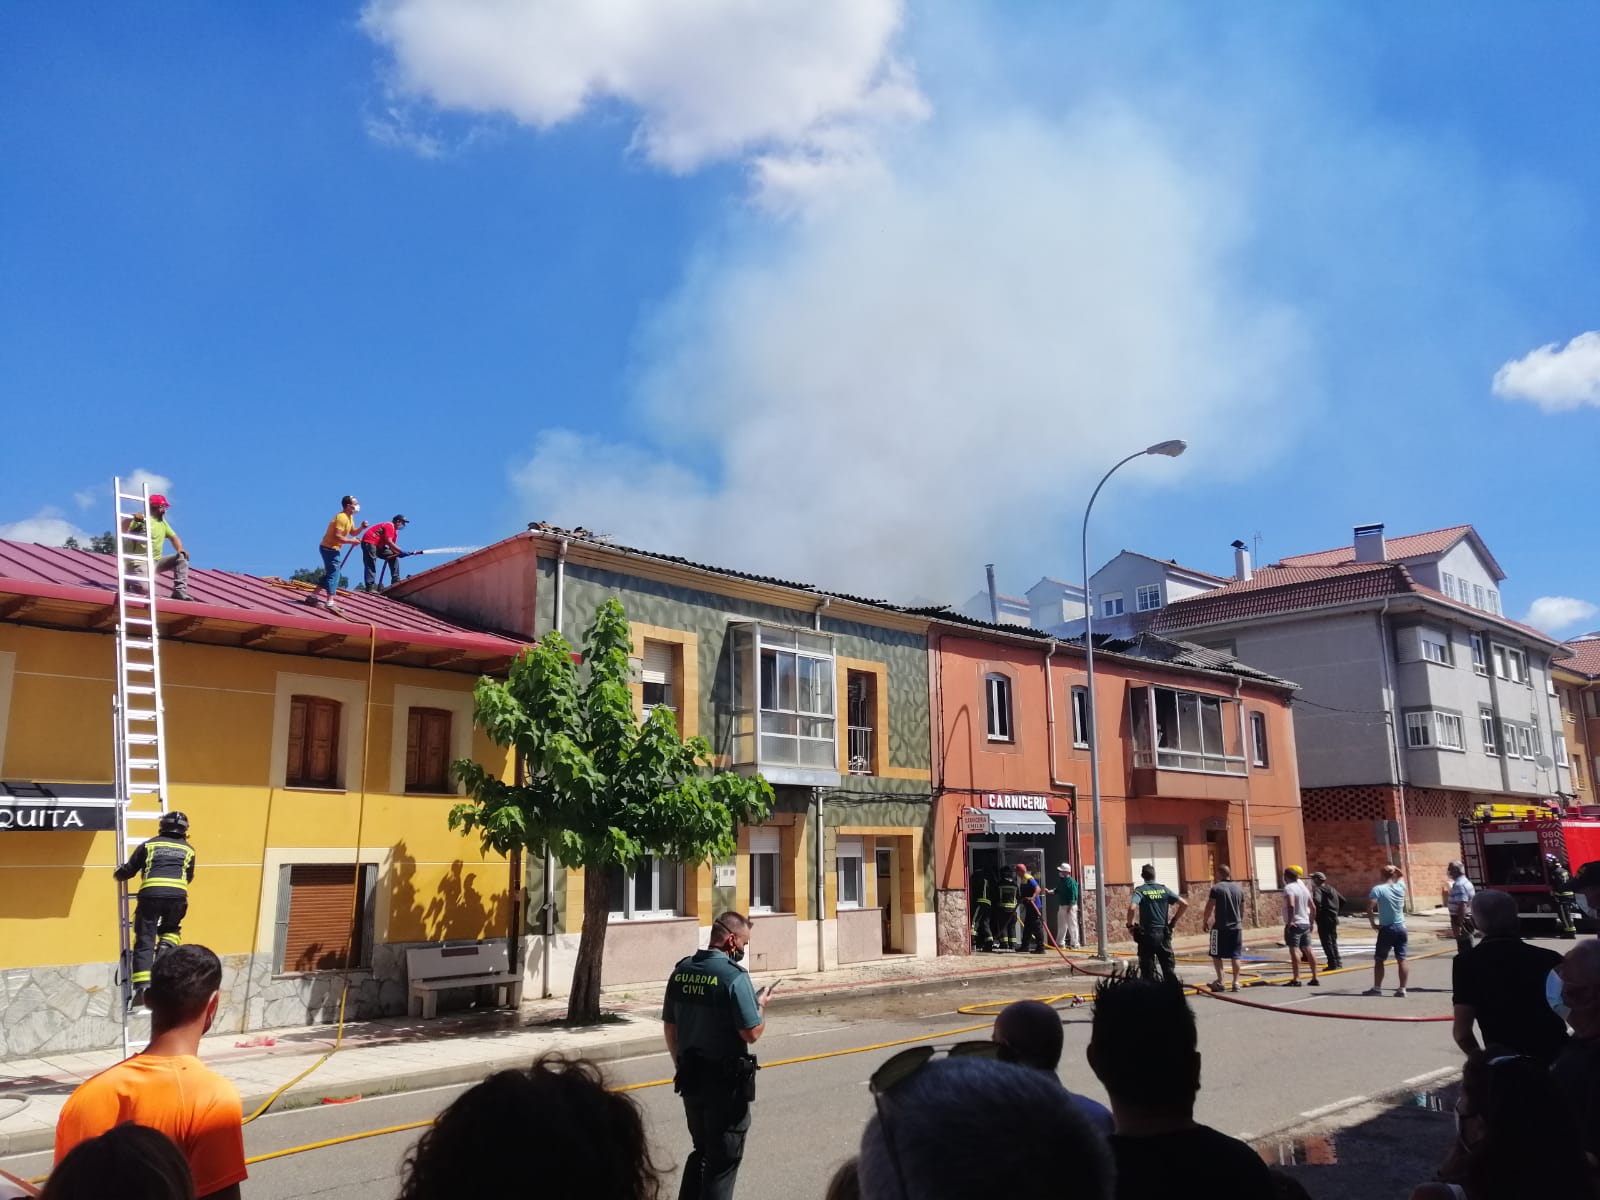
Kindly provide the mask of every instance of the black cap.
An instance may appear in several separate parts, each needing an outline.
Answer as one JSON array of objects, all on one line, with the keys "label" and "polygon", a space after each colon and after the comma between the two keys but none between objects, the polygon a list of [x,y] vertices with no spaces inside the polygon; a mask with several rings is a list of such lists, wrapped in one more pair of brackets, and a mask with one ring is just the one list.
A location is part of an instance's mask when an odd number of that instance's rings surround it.
[{"label": "black cap", "polygon": [[1600,859],[1583,864],[1573,877],[1571,882],[1576,890],[1586,890],[1600,887]]},{"label": "black cap", "polygon": [[397,524],[407,524],[409,523],[406,517],[402,514],[396,514],[392,519],[392,523]]}]

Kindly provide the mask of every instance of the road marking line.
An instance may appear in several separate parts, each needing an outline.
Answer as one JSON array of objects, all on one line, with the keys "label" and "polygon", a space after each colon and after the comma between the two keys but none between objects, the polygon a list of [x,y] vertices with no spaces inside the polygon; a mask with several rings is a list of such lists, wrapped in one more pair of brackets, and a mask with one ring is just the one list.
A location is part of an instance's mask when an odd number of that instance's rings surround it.
[{"label": "road marking line", "polygon": [[1310,1110],[1300,1113],[1297,1120],[1310,1121],[1337,1111],[1343,1108],[1357,1105],[1364,1102],[1368,1098],[1364,1096],[1353,1096]]},{"label": "road marking line", "polygon": [[1458,1068],[1443,1068],[1417,1076],[1402,1081],[1401,1088],[1415,1088],[1436,1083],[1460,1073]]}]

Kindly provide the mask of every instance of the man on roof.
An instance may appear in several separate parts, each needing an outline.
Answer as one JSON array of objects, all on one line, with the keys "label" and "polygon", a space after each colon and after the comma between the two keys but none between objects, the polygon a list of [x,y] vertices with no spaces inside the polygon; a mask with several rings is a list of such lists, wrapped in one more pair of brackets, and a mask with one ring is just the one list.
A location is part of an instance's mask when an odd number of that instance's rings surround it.
[{"label": "man on roof", "polygon": [[[319,547],[325,576],[305,601],[309,605],[321,604],[335,614],[340,612],[335,599],[338,590],[342,547],[360,544],[368,523],[363,520],[358,527],[353,519],[360,509],[358,498],[346,494],[341,500],[341,508],[330,521]],[[325,593],[327,599],[319,601],[319,593]]]},{"label": "man on roof", "polygon": [[362,538],[361,544],[364,566],[364,591],[372,592],[380,590],[385,565],[390,573],[390,584],[400,582],[399,559],[408,555],[398,546],[398,532],[409,523],[403,514],[396,514],[391,520],[370,526]]},{"label": "man on roof", "polygon": [[[123,520],[122,533],[148,538],[148,560],[154,563],[156,572],[170,572],[173,576],[172,600],[190,601],[188,586],[189,555],[181,539],[165,518],[170,506],[165,495],[155,494],[148,497],[149,516],[136,514]],[[121,550],[129,559],[129,573],[143,580],[146,574],[145,545],[124,537]],[[175,550],[171,556],[163,552],[169,539]],[[146,590],[144,583],[136,583],[140,591]]]}]

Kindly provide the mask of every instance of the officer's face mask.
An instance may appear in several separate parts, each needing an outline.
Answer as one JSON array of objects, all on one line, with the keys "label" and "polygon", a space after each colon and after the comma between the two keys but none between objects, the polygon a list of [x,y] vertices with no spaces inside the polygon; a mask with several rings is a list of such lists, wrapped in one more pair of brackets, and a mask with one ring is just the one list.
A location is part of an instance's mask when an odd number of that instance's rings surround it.
[{"label": "officer's face mask", "polygon": [[737,963],[741,962],[745,956],[744,946],[737,941],[738,936],[725,926],[719,924],[714,927],[722,933],[725,939],[722,949],[732,962]]},{"label": "officer's face mask", "polygon": [[1556,970],[1552,969],[1547,976],[1545,991],[1546,1000],[1548,1005],[1557,1016],[1566,1021],[1570,1015],[1570,1006],[1565,1002],[1562,978]]}]

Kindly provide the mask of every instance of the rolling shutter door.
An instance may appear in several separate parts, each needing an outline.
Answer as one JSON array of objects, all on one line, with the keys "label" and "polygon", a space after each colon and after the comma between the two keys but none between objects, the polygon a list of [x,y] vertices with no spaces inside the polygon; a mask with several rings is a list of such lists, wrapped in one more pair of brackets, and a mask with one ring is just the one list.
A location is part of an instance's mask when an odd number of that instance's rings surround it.
[{"label": "rolling shutter door", "polygon": [[1131,862],[1130,879],[1136,884],[1141,880],[1140,872],[1143,865],[1152,863],[1156,872],[1156,881],[1166,885],[1175,891],[1181,889],[1182,881],[1179,862],[1179,842],[1176,836],[1130,837],[1129,848]]},{"label": "rolling shutter door", "polygon": [[1272,891],[1281,889],[1281,868],[1279,864],[1278,838],[1273,837],[1255,837],[1253,845],[1253,862],[1257,888],[1261,891]]},{"label": "rolling shutter door", "polygon": [[318,865],[298,864],[290,869],[290,904],[282,960],[284,971],[293,972],[344,968],[347,963],[347,943],[353,952],[353,961],[361,962],[359,931],[352,923],[357,870],[353,865]]}]

